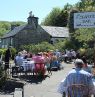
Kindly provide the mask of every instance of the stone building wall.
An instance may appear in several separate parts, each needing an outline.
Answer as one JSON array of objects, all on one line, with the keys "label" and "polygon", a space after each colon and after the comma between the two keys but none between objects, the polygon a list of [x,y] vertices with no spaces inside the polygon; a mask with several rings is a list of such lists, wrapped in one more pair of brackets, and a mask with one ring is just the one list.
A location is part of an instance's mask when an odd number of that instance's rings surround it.
[{"label": "stone building wall", "polygon": [[37,29],[28,28],[28,27],[25,28],[14,36],[14,47],[18,48],[22,45],[35,44],[45,41],[49,42],[50,40],[50,36],[46,31],[45,33],[45,29],[44,31],[39,25]]}]

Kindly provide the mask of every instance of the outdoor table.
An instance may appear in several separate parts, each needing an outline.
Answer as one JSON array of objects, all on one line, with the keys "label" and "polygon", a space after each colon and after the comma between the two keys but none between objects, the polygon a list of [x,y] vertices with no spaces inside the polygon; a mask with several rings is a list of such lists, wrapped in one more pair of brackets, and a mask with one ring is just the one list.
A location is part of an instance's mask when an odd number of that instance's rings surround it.
[{"label": "outdoor table", "polygon": [[34,68],[35,70],[35,66],[34,61],[23,61],[22,65],[21,66],[23,67],[24,71],[28,71],[29,70],[33,71]]}]

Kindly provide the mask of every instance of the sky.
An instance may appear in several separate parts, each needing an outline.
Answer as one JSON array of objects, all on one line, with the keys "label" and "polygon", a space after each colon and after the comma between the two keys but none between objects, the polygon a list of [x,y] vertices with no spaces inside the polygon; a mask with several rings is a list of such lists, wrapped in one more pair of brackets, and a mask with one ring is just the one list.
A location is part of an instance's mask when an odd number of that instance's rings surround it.
[{"label": "sky", "polygon": [[35,16],[39,18],[39,22],[40,24],[42,20],[50,13],[52,9],[56,7],[63,8],[64,8],[64,4],[65,5],[68,3],[73,5],[74,4],[78,2],[80,0],[0,0],[0,21],[22,21],[27,22],[27,19],[29,15],[29,13],[31,10],[34,15]]}]

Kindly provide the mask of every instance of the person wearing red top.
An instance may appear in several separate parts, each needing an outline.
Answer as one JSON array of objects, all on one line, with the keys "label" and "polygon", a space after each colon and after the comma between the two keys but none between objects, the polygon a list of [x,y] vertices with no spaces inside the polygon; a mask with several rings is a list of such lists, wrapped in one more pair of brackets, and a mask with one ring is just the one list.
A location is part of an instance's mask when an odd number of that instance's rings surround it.
[{"label": "person wearing red top", "polygon": [[35,64],[35,68],[34,72],[37,74],[35,75],[39,74],[37,75],[42,74],[44,76],[46,71],[44,62],[44,58],[41,53],[38,53],[37,55],[32,58],[34,60]]}]

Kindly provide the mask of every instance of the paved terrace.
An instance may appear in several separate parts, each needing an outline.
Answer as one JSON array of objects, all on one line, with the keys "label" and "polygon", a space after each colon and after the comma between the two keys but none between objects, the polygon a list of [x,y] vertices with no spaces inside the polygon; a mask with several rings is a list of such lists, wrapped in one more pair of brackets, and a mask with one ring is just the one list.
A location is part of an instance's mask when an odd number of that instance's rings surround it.
[{"label": "paved terrace", "polygon": [[5,93],[0,93],[0,97],[21,97],[21,92],[15,92],[14,94],[15,88],[22,88],[23,86],[23,93],[22,97],[62,97],[62,95],[58,93],[57,92],[57,87],[59,83],[62,79],[66,77],[67,73],[72,69],[74,65],[70,64],[62,63],[64,67],[64,69],[63,70],[55,71],[52,72],[52,76],[51,74],[50,77],[48,76],[44,79],[39,78],[35,78],[32,76],[23,76],[19,78],[15,78],[12,80],[8,80],[10,81],[5,89],[6,91],[3,92]]},{"label": "paved terrace", "polygon": [[45,79],[45,80],[40,81],[42,80],[38,81],[36,79],[36,82],[34,82],[30,80],[31,81],[28,80],[29,83],[26,83],[24,86],[24,97],[33,97],[31,96],[36,97],[61,97],[63,96],[58,93],[57,92],[57,87],[59,83],[62,79],[66,77],[67,73],[72,69],[73,65],[71,64],[62,63],[64,67],[64,69],[59,71],[53,72],[53,74],[49,77],[51,78],[47,77]]}]

